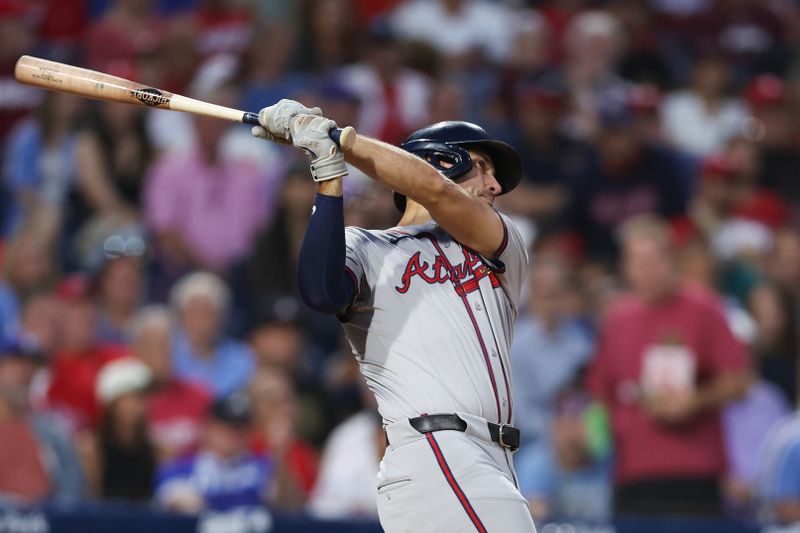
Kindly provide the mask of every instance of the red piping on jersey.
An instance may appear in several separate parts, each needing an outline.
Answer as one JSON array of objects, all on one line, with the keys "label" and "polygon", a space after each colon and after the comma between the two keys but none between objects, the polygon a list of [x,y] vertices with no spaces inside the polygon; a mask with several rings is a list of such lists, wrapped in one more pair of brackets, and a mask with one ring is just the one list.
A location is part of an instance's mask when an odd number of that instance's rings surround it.
[{"label": "red piping on jersey", "polygon": [[[500,286],[499,280],[494,273],[485,265],[481,265],[477,272],[473,272],[473,279],[462,286],[475,282],[475,289],[479,288],[478,281],[488,273],[493,288]],[[507,423],[511,424],[512,416],[512,399],[509,384],[509,380],[502,357],[499,357],[507,397],[509,403],[507,413]],[[468,250],[462,246],[462,251],[465,258],[465,265],[469,268],[469,257]],[[496,335],[492,334],[498,350]],[[465,291],[466,294],[473,291]],[[484,308],[486,306],[484,299]]]},{"label": "red piping on jersey", "polygon": [[[496,403],[498,424],[502,422],[501,411],[498,390],[491,363],[480,329],[474,316],[460,280],[453,280],[453,285],[456,292],[461,299],[469,316],[478,339],[487,367]],[[423,237],[428,238],[437,250],[449,271],[453,271],[453,267],[441,248],[435,236],[426,232],[417,235],[417,237]],[[459,287],[461,287],[461,294],[459,294]]]},{"label": "red piping on jersey", "polygon": [[444,475],[446,480],[477,530],[481,533],[487,533],[486,529],[476,512],[456,480],[450,468],[443,455],[441,448],[432,433],[426,433],[426,438],[435,455],[438,464]]}]

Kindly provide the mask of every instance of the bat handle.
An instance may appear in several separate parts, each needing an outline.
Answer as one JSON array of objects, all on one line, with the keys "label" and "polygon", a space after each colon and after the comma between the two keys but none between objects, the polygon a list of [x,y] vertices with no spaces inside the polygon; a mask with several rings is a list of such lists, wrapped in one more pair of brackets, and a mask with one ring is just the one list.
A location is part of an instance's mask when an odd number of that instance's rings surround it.
[{"label": "bat handle", "polygon": [[[344,149],[349,149],[355,140],[355,130],[350,126],[343,128],[334,127],[329,132],[330,138],[340,147]],[[253,125],[260,125],[257,113],[245,112],[242,118],[242,123]]]}]

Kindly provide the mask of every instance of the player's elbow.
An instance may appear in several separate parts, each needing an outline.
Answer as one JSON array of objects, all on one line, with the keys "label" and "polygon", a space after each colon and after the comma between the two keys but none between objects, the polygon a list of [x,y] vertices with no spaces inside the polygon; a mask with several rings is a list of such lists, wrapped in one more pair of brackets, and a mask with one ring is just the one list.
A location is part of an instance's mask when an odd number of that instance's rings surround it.
[{"label": "player's elbow", "polygon": [[408,196],[429,210],[447,201],[449,190],[449,184],[447,178],[437,172],[432,170],[432,176],[424,181],[424,186],[419,188]]},{"label": "player's elbow", "polygon": [[326,291],[317,289],[310,288],[300,283],[298,291],[302,301],[309,307],[314,310],[325,314],[336,314],[345,306],[343,302],[338,301],[338,298],[333,298]]}]

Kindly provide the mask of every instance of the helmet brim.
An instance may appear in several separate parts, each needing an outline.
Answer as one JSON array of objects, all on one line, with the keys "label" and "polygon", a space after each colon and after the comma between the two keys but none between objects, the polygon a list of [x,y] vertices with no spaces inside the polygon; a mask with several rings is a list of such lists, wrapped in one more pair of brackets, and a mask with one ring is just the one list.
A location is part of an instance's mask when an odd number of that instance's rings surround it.
[{"label": "helmet brim", "polygon": [[[514,148],[505,142],[494,140],[480,140],[478,141],[467,141],[459,143],[452,142],[449,144],[458,144],[467,149],[474,149],[486,153],[492,161],[495,168],[495,177],[501,186],[501,195],[505,194],[517,187],[521,180],[522,172],[522,164],[520,156]],[[406,205],[406,196],[394,191],[394,204],[400,212],[404,212]]]}]

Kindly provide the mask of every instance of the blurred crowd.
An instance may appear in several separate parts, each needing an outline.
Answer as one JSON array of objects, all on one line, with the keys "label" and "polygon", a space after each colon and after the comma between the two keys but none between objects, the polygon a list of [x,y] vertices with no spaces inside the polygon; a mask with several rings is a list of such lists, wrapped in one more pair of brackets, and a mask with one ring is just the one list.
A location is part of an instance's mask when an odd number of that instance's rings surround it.
[{"label": "blurred crowd", "polygon": [[[286,97],[320,108],[339,124],[394,144],[429,122],[470,119],[518,149],[524,162],[524,182],[497,205],[517,220],[530,246],[532,265],[512,347],[516,417],[523,443],[515,457],[521,488],[536,519],[607,520],[622,512],[724,514],[745,519],[800,521],[800,424],[797,413],[800,340],[800,1],[777,0],[0,0],[0,495],[24,502],[122,498],[189,513],[254,505],[330,518],[375,518],[375,472],[385,444],[380,422],[336,320],[310,312],[296,297],[294,266],[315,192],[303,154],[250,137],[248,127],[174,112],[86,100],[18,85],[13,78],[14,61],[26,53],[80,65],[202,100],[255,112]],[[354,170],[345,180],[347,225],[388,228],[398,221],[389,192]],[[668,505],[689,494],[697,506]]]}]

